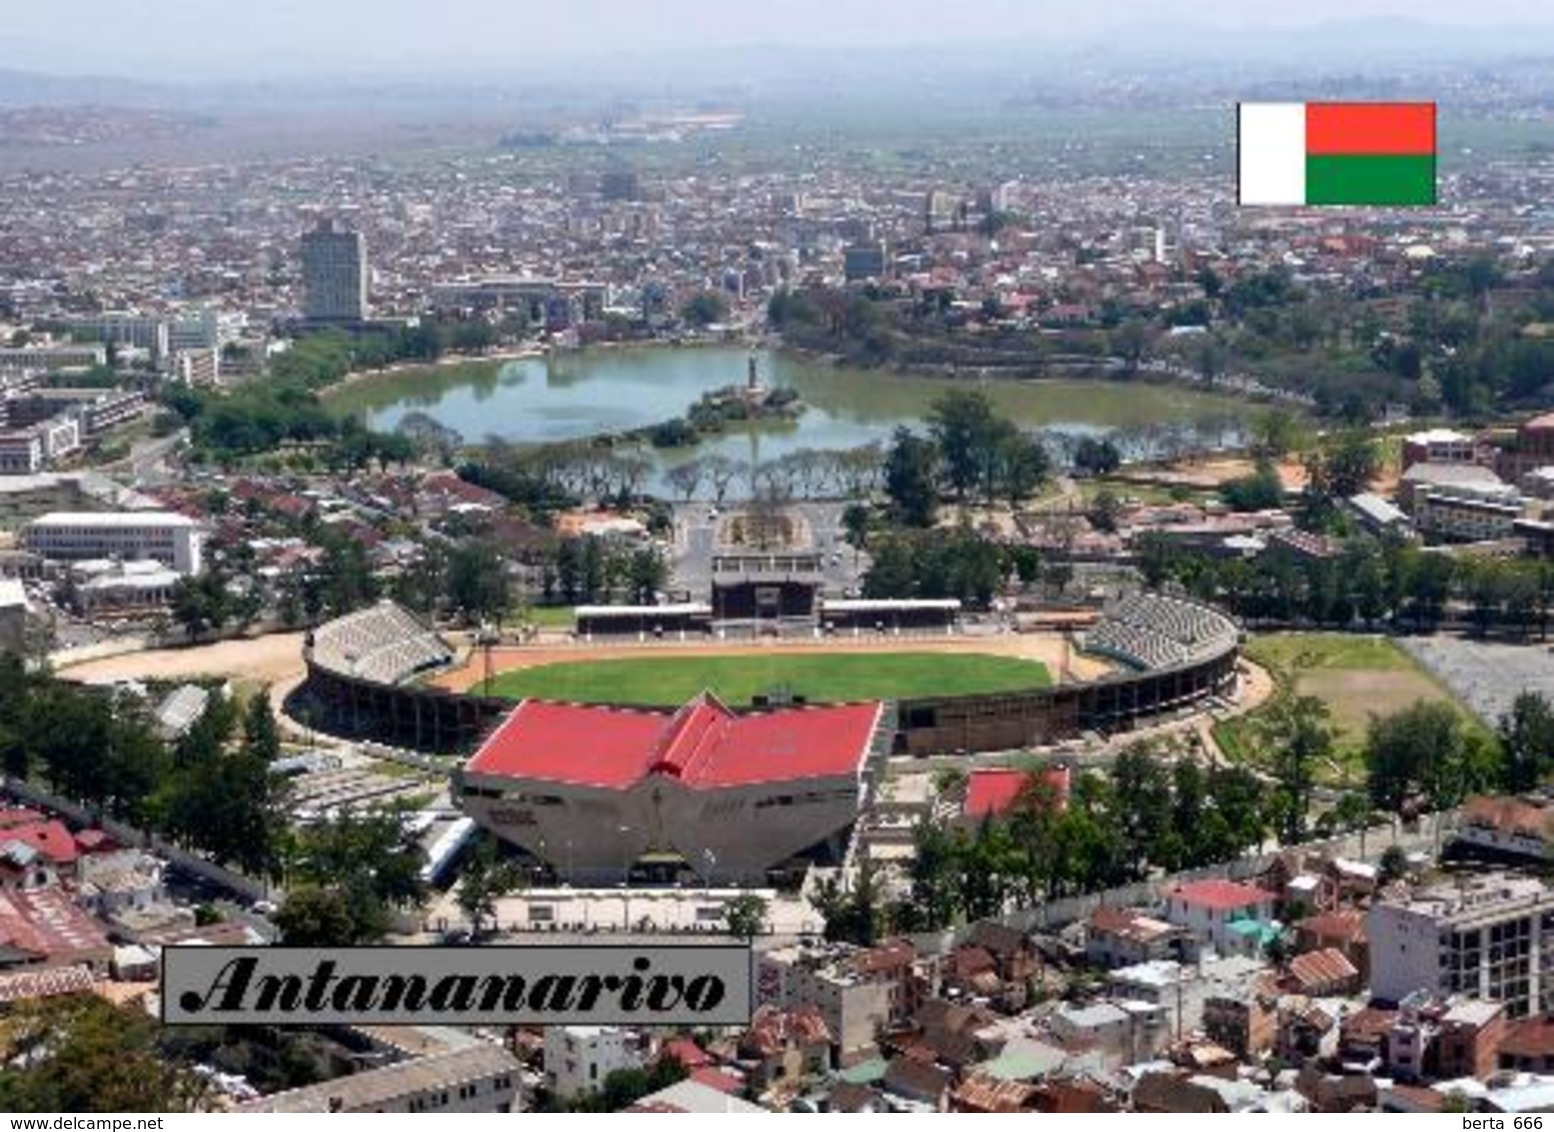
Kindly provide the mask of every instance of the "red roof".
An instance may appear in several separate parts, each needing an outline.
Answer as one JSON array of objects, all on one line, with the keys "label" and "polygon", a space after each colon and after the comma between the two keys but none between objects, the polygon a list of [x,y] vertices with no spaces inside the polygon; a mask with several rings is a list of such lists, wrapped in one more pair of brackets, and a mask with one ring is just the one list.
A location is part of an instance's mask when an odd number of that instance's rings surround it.
[{"label": "red roof", "polygon": [[[990,768],[973,771],[969,776],[966,796],[962,811],[963,817],[980,818],[987,815],[1001,815],[1012,808],[1033,772],[1007,768]],[[1066,807],[1070,781],[1070,772],[1068,767],[1049,767],[1036,772],[1053,791],[1060,809]]]},{"label": "red roof", "polygon": [[866,757],[882,708],[877,702],[787,709],[745,715],[736,714],[707,692],[672,713],[525,700],[487,740],[465,768],[470,773],[526,778],[623,790],[650,776],[673,778],[693,789],[711,789],[767,782],[853,775]]},{"label": "red roof", "polygon": [[17,841],[37,849],[41,854],[55,864],[66,865],[74,863],[80,854],[75,839],[63,823],[55,820],[24,825],[17,825],[0,831],[0,842]]},{"label": "red roof", "polygon": [[25,808],[7,808],[0,810],[0,829],[8,829],[16,826],[27,825],[46,820],[45,815],[36,810]]},{"label": "red roof", "polygon": [[691,1039],[683,1037],[675,1037],[664,1042],[660,1051],[660,1057],[673,1057],[688,1069],[708,1066],[712,1064],[712,1058]]},{"label": "red roof", "polygon": [[1272,902],[1273,896],[1263,889],[1223,879],[1209,879],[1187,882],[1176,886],[1169,891],[1169,897],[1188,905],[1219,911],[1224,911]]},{"label": "red roof", "polygon": [[10,948],[35,956],[46,965],[55,965],[77,961],[106,958],[112,949],[102,930],[88,914],[74,904],[65,893],[54,888],[30,892],[14,891],[0,892],[0,948]]}]

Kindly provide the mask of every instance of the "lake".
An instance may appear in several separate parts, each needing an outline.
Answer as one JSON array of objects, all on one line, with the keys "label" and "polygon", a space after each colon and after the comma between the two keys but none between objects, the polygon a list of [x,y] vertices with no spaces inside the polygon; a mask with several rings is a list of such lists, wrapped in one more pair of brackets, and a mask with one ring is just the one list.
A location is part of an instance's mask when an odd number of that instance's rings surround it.
[{"label": "lake", "polygon": [[[1170,385],[1074,378],[1038,380],[943,378],[834,367],[771,350],[755,350],[761,381],[798,390],[808,409],[797,423],[765,423],[730,431],[699,446],[697,453],[719,452],[751,462],[767,461],[799,448],[847,448],[887,438],[899,424],[921,428],[934,400],[950,389],[980,388],[1019,426],[1068,436],[1110,434],[1131,457],[1168,454],[1172,447],[1190,443],[1219,446],[1238,442],[1250,407],[1242,401]],[[329,397],[332,411],[356,414],[374,429],[391,430],[407,412],[420,410],[474,443],[494,435],[516,443],[545,443],[634,429],[682,415],[703,392],[744,381],[752,351],[736,347],[710,346],[587,350],[513,361],[411,369],[362,380]],[[661,467],[689,457],[690,449],[658,452]]]}]

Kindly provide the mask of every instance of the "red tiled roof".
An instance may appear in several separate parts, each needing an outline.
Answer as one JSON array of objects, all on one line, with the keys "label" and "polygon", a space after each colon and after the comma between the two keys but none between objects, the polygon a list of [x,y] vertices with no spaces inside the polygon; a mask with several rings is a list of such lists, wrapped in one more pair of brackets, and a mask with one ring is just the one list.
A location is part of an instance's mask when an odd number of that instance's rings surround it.
[{"label": "red tiled roof", "polygon": [[677,1037],[664,1042],[660,1051],[660,1057],[673,1057],[688,1069],[694,1069],[712,1064],[712,1058],[691,1039],[682,1037]]},{"label": "red tiled roof", "polygon": [[59,865],[70,865],[78,859],[79,852],[76,840],[65,826],[58,819],[26,825],[17,825],[0,831],[0,842],[17,841],[32,847],[53,863]]},{"label": "red tiled roof", "polygon": [[81,965],[37,970],[29,970],[0,975],[0,1004],[29,999],[46,998],[87,991],[93,988],[95,980],[89,969]]},{"label": "red tiled roof", "polygon": [[50,889],[31,892],[0,892],[0,947],[8,947],[40,957],[47,964],[106,956],[111,948],[101,928],[62,892]]},{"label": "red tiled roof", "polygon": [[695,790],[854,774],[866,756],[882,709],[877,702],[819,707],[793,708],[748,715],[736,714],[707,692],[672,714],[527,699],[485,742],[465,769],[471,773],[544,780],[623,790],[652,775],[672,778]]},{"label": "red tiled roof", "polygon": [[1225,879],[1207,879],[1187,882],[1176,886],[1169,891],[1168,896],[1188,905],[1218,911],[1226,911],[1273,901],[1272,895],[1262,889]]},{"label": "red tiled roof", "polygon": [[0,830],[22,825],[28,825],[46,820],[45,815],[38,811],[26,808],[11,808],[9,809],[0,809]]},{"label": "red tiled roof", "polygon": [[[1009,768],[988,768],[974,771],[968,777],[966,798],[962,810],[963,816],[971,818],[1003,814],[1012,808],[1033,772]],[[1066,807],[1070,781],[1070,772],[1068,767],[1049,767],[1035,773],[1053,790],[1059,809]]]},{"label": "red tiled roof", "polygon": [[739,1077],[723,1069],[704,1066],[692,1070],[689,1074],[689,1079],[725,1094],[737,1096],[743,1092],[744,1083]]},{"label": "red tiled roof", "polygon": [[1301,987],[1316,994],[1357,978],[1358,972],[1351,962],[1335,947],[1302,954],[1296,957],[1289,964],[1290,973]]}]

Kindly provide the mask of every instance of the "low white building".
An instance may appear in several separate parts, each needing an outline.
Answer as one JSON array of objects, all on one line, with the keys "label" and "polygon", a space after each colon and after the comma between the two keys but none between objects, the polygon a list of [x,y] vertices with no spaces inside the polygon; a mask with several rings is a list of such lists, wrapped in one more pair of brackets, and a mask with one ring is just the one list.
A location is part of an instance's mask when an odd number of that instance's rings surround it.
[{"label": "low white building", "polygon": [[186,576],[201,572],[204,534],[197,521],[175,512],[146,511],[142,512],[53,512],[39,516],[22,529],[22,545],[47,559],[69,561],[115,558],[126,561],[154,560]]},{"label": "low white building", "polygon": [[572,1025],[568,1026],[546,1026],[545,1031],[545,1078],[547,1090],[557,1097],[567,1100],[601,1089],[610,1072],[639,1067],[642,1061],[637,1038],[627,1030],[613,1027]]}]

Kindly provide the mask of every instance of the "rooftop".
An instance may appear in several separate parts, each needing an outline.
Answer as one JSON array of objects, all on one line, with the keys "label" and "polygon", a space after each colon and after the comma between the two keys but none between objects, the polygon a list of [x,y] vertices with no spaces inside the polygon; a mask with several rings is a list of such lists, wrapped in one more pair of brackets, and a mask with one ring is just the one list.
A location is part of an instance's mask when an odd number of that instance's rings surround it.
[{"label": "rooftop", "polygon": [[305,1113],[337,1111],[354,1112],[367,1111],[409,1096],[434,1090],[443,1090],[509,1070],[513,1071],[515,1081],[519,1063],[500,1046],[482,1043],[440,1054],[390,1065],[280,1093],[239,1106],[241,1112]]},{"label": "rooftop", "polygon": [[49,512],[31,521],[29,527],[42,527],[57,526],[111,530],[149,527],[182,528],[195,528],[199,525],[195,520],[175,512],[140,511],[136,512]]},{"label": "rooftop", "polygon": [[1182,883],[1169,890],[1167,896],[1186,905],[1216,911],[1232,910],[1272,902],[1273,895],[1260,888],[1224,879],[1208,879]]},{"label": "rooftop", "polygon": [[626,789],[649,777],[672,778],[693,789],[714,789],[762,783],[855,775],[869,752],[883,707],[878,702],[816,707],[790,708],[751,714],[735,713],[709,692],[701,694],[674,713],[525,700],[487,740],[466,767],[468,773],[543,780],[612,789]]}]

